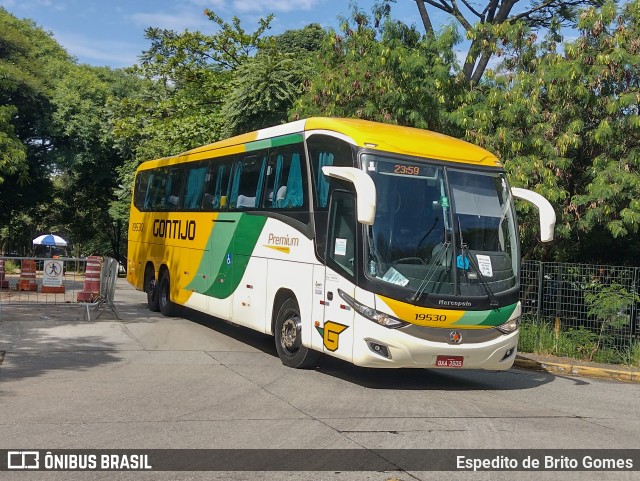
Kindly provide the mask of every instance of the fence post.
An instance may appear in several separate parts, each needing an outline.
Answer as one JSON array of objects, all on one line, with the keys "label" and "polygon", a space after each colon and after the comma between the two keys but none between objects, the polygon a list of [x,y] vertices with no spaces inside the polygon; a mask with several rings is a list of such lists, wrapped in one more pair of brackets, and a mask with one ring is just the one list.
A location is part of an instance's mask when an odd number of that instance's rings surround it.
[{"label": "fence post", "polygon": [[631,347],[633,344],[633,340],[638,333],[639,329],[638,320],[636,316],[637,314],[637,309],[635,297],[638,293],[638,267],[633,268],[632,287],[632,294],[634,297],[633,301],[631,305],[630,320],[630,339],[629,346]]},{"label": "fence post", "polygon": [[539,351],[540,349],[540,344],[541,340],[540,336],[541,322],[542,313],[543,293],[544,267],[544,264],[541,260],[539,263],[538,284],[536,318],[536,350]]}]

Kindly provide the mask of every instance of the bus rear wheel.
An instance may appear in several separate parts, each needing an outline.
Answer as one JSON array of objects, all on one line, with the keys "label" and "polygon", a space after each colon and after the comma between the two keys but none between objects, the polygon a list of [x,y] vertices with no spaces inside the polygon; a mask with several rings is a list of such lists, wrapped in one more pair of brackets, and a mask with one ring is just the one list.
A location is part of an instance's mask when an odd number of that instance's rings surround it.
[{"label": "bus rear wheel", "polygon": [[276,318],[275,327],[275,342],[277,351],[282,363],[286,366],[296,368],[307,368],[314,367],[317,363],[320,353],[302,345],[301,330],[301,321],[298,304],[294,299],[288,299],[281,304]]},{"label": "bus rear wheel", "polygon": [[159,303],[158,288],[158,284],[155,278],[155,273],[153,267],[148,267],[145,272],[144,285],[144,289],[147,295],[147,303],[149,310],[153,312],[157,312],[160,310]]},{"label": "bus rear wheel", "polygon": [[158,290],[158,297],[159,309],[161,313],[165,316],[171,317],[176,315],[176,305],[171,301],[170,296],[170,279],[168,271],[165,270],[161,275]]}]

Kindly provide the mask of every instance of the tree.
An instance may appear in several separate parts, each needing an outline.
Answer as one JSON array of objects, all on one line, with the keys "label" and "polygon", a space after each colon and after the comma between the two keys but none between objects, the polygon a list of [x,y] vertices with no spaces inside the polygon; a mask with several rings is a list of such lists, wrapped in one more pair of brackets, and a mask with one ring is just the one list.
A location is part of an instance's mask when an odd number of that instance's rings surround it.
[{"label": "tree", "polygon": [[[612,1],[599,9],[592,8],[581,12],[579,23],[580,35],[578,39],[564,44],[564,54],[557,51],[561,37],[555,24],[541,43],[522,23],[510,40],[503,71],[488,70],[485,85],[465,92],[460,106],[450,118],[464,133],[466,138],[495,152],[502,158],[513,184],[532,188],[545,196],[557,207],[556,248],[557,258],[575,258],[580,251],[588,254],[591,235],[606,231],[610,239],[620,238],[637,239],[640,223],[640,96],[640,2],[635,0],[618,10]],[[535,227],[524,231],[525,245],[533,246]],[[608,253],[625,262],[624,251]],[[525,216],[526,226],[534,220]]]},{"label": "tree", "polygon": [[55,169],[56,153],[54,145],[56,135],[52,119],[53,107],[49,98],[57,80],[66,74],[72,59],[50,36],[28,20],[19,20],[0,7],[0,183],[2,190],[0,197],[0,223],[9,226],[8,232],[16,233],[11,224],[24,214],[28,218],[30,213],[38,204],[49,200],[52,190],[50,174]]},{"label": "tree", "polygon": [[343,19],[340,33],[334,31],[330,32],[314,65],[314,74],[310,79],[308,88],[291,112],[292,118],[319,115],[355,117],[441,131],[447,116],[442,116],[453,107],[451,103],[460,84],[457,80],[455,55],[452,46],[459,40],[453,29],[447,29],[430,39],[423,38],[415,28],[389,20],[378,26],[363,12],[354,7],[350,19]]},{"label": "tree", "polygon": [[442,131],[443,113],[450,109],[450,103],[458,86],[455,75],[456,63],[452,47],[458,39],[453,30],[449,28],[431,41],[424,40],[414,27],[408,27],[400,22],[387,21],[377,27],[366,14],[354,7],[350,19],[342,19],[341,33],[330,32],[314,65],[315,71],[309,82],[308,88],[291,112],[292,117],[305,117],[313,115],[323,115],[348,117],[355,116],[360,118]]},{"label": "tree", "polygon": [[[520,21],[533,28],[548,27],[555,18],[565,24],[574,24],[576,8],[592,5],[601,5],[601,0],[533,0],[521,11],[514,11],[520,0],[487,0],[485,4],[479,6],[468,0],[462,0],[460,4],[455,0],[415,0],[427,36],[432,37],[435,33],[428,7],[451,16],[464,28],[470,43],[462,70],[466,80],[472,83],[479,83],[496,49],[497,44],[504,34],[504,29]],[[391,2],[396,4],[396,0],[381,0],[374,5],[374,12],[378,17],[389,15]]]},{"label": "tree", "polygon": [[235,70],[231,91],[227,94],[222,112],[227,126],[223,133],[227,136],[264,128],[286,122],[291,108],[303,92],[305,85],[314,72],[314,60],[327,33],[318,24],[311,24],[299,30],[289,30],[280,35],[268,38],[255,56],[248,59]]},{"label": "tree", "polygon": [[[215,24],[216,33],[185,31],[181,33],[155,28],[147,29],[146,36],[152,45],[142,54],[140,65],[128,71],[140,80],[129,95],[111,105],[111,120],[116,144],[122,156],[128,160],[118,170],[118,184],[114,200],[111,205],[111,213],[123,221],[128,219],[129,192],[136,169],[141,162],[155,158],[171,155],[217,140],[228,133],[227,124],[233,120],[225,117],[222,106],[230,104],[229,93],[234,87],[244,93],[243,78],[236,78],[236,72],[243,66],[242,76],[251,71],[251,67],[243,67],[249,61],[258,71],[263,64],[254,61],[254,56],[261,48],[270,46],[271,42],[265,35],[272,19],[272,14],[261,20],[255,32],[246,32],[236,16],[229,23],[208,9],[203,13]],[[282,62],[268,59],[269,68],[273,66],[276,72],[281,72]],[[240,94],[235,95],[236,102],[242,102]],[[229,109],[234,114],[242,109]]]}]

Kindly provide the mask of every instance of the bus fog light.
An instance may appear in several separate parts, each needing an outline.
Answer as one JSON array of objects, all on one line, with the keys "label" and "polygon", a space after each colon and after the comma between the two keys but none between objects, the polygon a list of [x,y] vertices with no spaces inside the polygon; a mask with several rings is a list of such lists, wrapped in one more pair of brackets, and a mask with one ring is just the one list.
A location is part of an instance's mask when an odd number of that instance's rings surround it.
[{"label": "bus fog light", "polygon": [[367,341],[367,344],[370,350],[379,355],[386,358],[390,359],[391,357],[388,347],[388,346],[379,343],[374,341]]},{"label": "bus fog light", "polygon": [[516,348],[515,347],[511,347],[511,348],[507,350],[503,356],[503,357],[500,362],[504,361],[511,357],[515,352]]},{"label": "bus fog light", "polygon": [[512,319],[501,325],[496,327],[496,329],[505,334],[509,334],[514,332],[518,329],[520,318],[518,317],[513,319]]}]

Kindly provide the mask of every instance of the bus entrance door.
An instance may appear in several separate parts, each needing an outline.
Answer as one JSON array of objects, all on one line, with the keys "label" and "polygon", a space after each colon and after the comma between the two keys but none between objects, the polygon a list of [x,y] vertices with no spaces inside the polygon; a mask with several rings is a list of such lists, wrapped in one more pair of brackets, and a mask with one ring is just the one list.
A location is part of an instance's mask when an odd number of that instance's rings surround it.
[{"label": "bus entrance door", "polygon": [[356,233],[357,229],[355,196],[351,193],[342,191],[333,191],[331,198],[329,213],[325,278],[325,305],[323,333],[323,350],[335,356],[352,362],[353,353],[353,329],[354,313],[352,309],[340,295],[340,291],[354,298],[355,287],[354,283],[356,264]]}]

